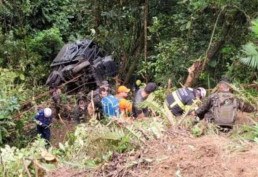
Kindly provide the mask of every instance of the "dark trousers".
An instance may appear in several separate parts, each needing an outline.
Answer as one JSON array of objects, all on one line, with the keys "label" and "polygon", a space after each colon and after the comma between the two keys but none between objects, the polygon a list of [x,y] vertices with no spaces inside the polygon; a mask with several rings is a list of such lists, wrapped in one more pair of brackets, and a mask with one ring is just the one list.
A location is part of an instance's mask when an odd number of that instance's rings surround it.
[{"label": "dark trousers", "polygon": [[50,138],[51,134],[50,129],[49,127],[45,128],[41,126],[38,125],[37,128],[37,133],[40,134],[41,138],[45,139],[48,144],[50,142]]},{"label": "dark trousers", "polygon": [[176,104],[175,106],[171,108],[170,105],[174,103],[175,101],[174,97],[172,96],[174,95],[168,95],[166,98],[167,105],[169,109],[172,113],[174,116],[181,116],[183,114],[183,110]]}]

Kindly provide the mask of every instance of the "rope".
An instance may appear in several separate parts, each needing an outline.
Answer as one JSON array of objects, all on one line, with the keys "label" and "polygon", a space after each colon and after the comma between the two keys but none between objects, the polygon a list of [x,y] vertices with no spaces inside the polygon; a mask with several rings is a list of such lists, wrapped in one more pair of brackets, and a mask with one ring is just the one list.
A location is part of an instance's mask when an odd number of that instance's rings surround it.
[{"label": "rope", "polygon": [[[20,107],[24,107],[27,103],[28,104],[45,96],[49,94],[49,91],[45,91],[47,92],[44,92],[35,97],[35,98],[27,100],[26,102],[22,103],[22,106]],[[86,82],[82,84],[81,84],[75,88],[66,92],[64,92],[64,94],[68,94],[79,88],[80,88],[85,85],[96,83],[97,82],[94,81],[90,82]],[[73,82],[83,75],[84,74],[81,74],[65,82],[59,86],[57,87],[62,88],[66,85],[72,82]],[[34,104],[33,106],[26,110],[18,113],[13,117],[19,118],[27,112],[31,111],[35,106]],[[51,98],[50,98],[43,102],[47,102],[51,100]],[[108,72],[107,74],[109,74]]]},{"label": "rope", "polygon": [[[49,91],[45,91],[47,92],[44,92],[35,97],[34,99],[26,100],[26,102],[22,103],[22,107],[26,105],[27,104],[28,104],[32,101],[34,101],[38,99],[43,97],[44,96],[48,95],[49,93]],[[81,76],[83,76],[81,75],[83,74],[79,75],[72,79],[60,85],[59,87],[63,88],[65,85],[75,80]]]},{"label": "rope", "polygon": [[205,56],[202,66],[202,70],[204,70],[204,68],[208,60],[208,53],[211,47],[213,40],[213,36],[214,38],[215,31],[217,27],[218,22],[222,13],[227,6],[223,6],[218,15],[216,19],[215,24],[213,28],[212,34],[211,35],[208,47],[206,50]]}]

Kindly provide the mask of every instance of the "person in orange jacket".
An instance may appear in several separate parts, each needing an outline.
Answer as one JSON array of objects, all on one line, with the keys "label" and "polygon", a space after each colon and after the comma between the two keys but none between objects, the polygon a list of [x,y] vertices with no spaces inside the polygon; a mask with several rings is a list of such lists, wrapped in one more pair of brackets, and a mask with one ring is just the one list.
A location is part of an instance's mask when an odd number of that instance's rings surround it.
[{"label": "person in orange jacket", "polygon": [[127,115],[128,114],[132,113],[132,102],[131,102],[125,98],[129,97],[128,96],[129,91],[130,93],[130,89],[125,86],[119,86],[117,90],[116,98],[119,100],[119,108],[122,115],[125,114]]}]

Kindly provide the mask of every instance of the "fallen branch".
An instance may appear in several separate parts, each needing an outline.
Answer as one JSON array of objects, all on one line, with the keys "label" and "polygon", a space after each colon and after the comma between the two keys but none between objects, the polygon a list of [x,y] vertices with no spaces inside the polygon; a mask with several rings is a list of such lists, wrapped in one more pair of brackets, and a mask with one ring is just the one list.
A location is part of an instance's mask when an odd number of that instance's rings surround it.
[{"label": "fallen branch", "polygon": [[25,160],[23,158],[23,165],[28,176],[29,177],[31,177],[31,175],[25,163]]},{"label": "fallen branch", "polygon": [[254,83],[252,84],[247,84],[241,85],[245,88],[252,88],[258,90],[258,83]]},{"label": "fallen branch", "polygon": [[62,118],[60,114],[58,114],[58,116],[62,124],[66,126],[66,125]]}]

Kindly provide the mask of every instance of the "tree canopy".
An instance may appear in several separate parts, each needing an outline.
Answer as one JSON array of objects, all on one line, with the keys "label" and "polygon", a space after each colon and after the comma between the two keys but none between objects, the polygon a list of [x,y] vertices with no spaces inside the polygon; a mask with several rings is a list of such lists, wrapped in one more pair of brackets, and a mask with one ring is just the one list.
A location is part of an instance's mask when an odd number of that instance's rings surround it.
[{"label": "tree canopy", "polygon": [[[1,84],[5,89],[1,90],[1,108],[5,109],[0,119],[10,118],[12,114],[18,110],[20,103],[32,95],[37,94],[44,84],[50,72],[50,64],[63,45],[68,42],[86,38],[93,39],[109,53],[113,54],[119,65],[119,71],[118,78],[124,83],[134,82],[138,78],[145,82],[154,81],[164,87],[170,78],[174,87],[183,85],[188,75],[187,69],[194,64],[198,63],[196,78],[191,86],[200,85],[209,88],[214,87],[223,74],[227,76],[234,82],[245,84],[257,84],[258,54],[257,43],[258,29],[257,12],[258,0],[169,0],[134,0],[130,1],[122,0],[117,1],[113,0],[104,1],[100,0],[15,0],[1,0],[0,5],[0,39],[1,43],[0,50]],[[6,110],[7,106],[12,108]]]}]

